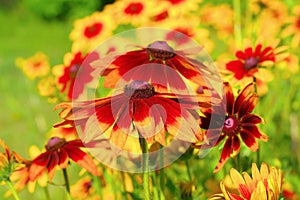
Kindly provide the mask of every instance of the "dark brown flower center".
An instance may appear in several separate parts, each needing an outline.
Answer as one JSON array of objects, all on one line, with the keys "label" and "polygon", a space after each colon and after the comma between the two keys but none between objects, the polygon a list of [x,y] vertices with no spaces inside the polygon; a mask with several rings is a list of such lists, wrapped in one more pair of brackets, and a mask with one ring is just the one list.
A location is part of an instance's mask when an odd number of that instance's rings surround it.
[{"label": "dark brown flower center", "polygon": [[246,59],[244,64],[243,67],[245,70],[250,70],[258,66],[256,65],[259,63],[259,59],[255,57],[251,57]]},{"label": "dark brown flower center", "polygon": [[146,49],[147,52],[150,57],[154,59],[160,59],[164,60],[169,59],[175,56],[175,54],[173,48],[168,45],[165,41],[156,41],[148,45],[148,47]]},{"label": "dark brown flower center", "polygon": [[80,68],[80,64],[76,63],[77,64],[74,64],[70,67],[69,74],[71,78],[75,78]]},{"label": "dark brown flower center", "polygon": [[227,116],[223,125],[223,131],[226,135],[231,136],[235,135],[238,132],[240,124],[239,123],[238,119],[235,118],[237,117],[231,116],[228,117]]},{"label": "dark brown flower center", "polygon": [[46,146],[46,150],[49,151],[55,151],[62,147],[66,143],[65,139],[57,137],[54,137],[50,138]]},{"label": "dark brown flower center", "polygon": [[138,80],[134,80],[136,81],[133,81],[129,84],[124,87],[124,94],[132,99],[143,99],[148,98],[155,95],[154,87],[151,84],[144,81]]}]

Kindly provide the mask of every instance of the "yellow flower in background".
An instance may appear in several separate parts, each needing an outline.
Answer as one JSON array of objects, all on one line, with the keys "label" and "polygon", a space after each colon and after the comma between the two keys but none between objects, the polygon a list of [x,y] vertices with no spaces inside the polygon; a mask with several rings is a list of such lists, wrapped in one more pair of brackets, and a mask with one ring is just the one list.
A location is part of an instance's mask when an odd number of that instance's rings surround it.
[{"label": "yellow flower in background", "polygon": [[228,4],[221,4],[216,6],[209,4],[202,6],[201,8],[200,6],[199,16],[200,14],[201,23],[209,25],[214,29],[216,30],[219,37],[222,38],[230,36],[233,34],[233,11],[230,5]]},{"label": "yellow flower in background", "polygon": [[37,52],[36,54],[31,57],[27,58],[26,59],[21,57],[17,58],[15,62],[16,66],[20,68],[26,76],[30,79],[34,79],[38,77],[42,77],[48,74],[50,69],[50,65],[48,59],[48,58],[45,54],[41,52]]},{"label": "yellow flower in background", "polygon": [[252,165],[252,179],[249,174],[243,171],[243,177],[239,172],[233,168],[230,171],[230,176],[233,182],[235,187],[239,192],[239,194],[229,192],[223,180],[220,184],[221,189],[223,194],[215,194],[208,199],[213,200],[219,200],[223,199],[228,200],[278,200],[280,196],[281,192],[282,182],[282,174],[281,170],[274,167],[268,167],[268,165],[263,162],[259,171],[257,166],[254,162]]},{"label": "yellow flower in background", "polygon": [[38,91],[41,96],[50,97],[54,97],[57,85],[56,87],[56,83],[55,80],[52,76],[48,76],[48,77],[41,79],[38,83],[37,88],[38,86]]},{"label": "yellow flower in background", "polygon": [[[169,3],[170,3],[170,7],[169,11],[171,16],[178,16],[189,13],[193,11],[195,11],[199,8],[199,4],[203,1],[201,0],[164,0]],[[157,1],[158,4],[161,1]]]},{"label": "yellow flower in background", "polygon": [[150,20],[150,17],[152,13],[155,9],[156,5],[154,1],[134,0],[120,0],[113,3],[115,4],[107,5],[105,6],[104,11],[105,13],[109,13],[111,14],[115,21],[111,23],[122,24],[131,24],[135,26],[139,26],[144,25]]},{"label": "yellow flower in background", "polygon": [[73,42],[73,49],[81,50],[85,52],[90,50],[94,48],[102,41],[106,39],[108,39],[108,37],[112,35],[112,31],[116,28],[116,23],[112,21],[112,16],[107,13],[101,12],[96,12],[91,15],[75,21],[74,23],[74,27],[71,33],[70,34],[70,38]]},{"label": "yellow flower in background", "polygon": [[291,46],[295,48],[299,46],[300,42],[300,5],[297,6],[296,5],[293,9],[294,16],[290,17],[287,21],[289,24],[282,32],[282,37],[285,37],[292,36]]}]

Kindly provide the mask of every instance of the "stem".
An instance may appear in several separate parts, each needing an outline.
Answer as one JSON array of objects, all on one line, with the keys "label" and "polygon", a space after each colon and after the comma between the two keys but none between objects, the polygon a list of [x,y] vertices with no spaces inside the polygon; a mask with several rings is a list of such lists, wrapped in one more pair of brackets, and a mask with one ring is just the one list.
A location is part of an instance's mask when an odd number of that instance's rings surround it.
[{"label": "stem", "polygon": [[63,174],[65,182],[65,186],[67,191],[67,195],[68,199],[71,199],[70,194],[70,186],[68,177],[67,170],[65,167],[63,170]]},{"label": "stem", "polygon": [[46,199],[46,200],[50,200],[50,196],[49,191],[47,186],[45,187],[44,188]]},{"label": "stem", "polygon": [[6,180],[6,182],[10,189],[13,195],[16,200],[20,200],[20,199],[17,193],[10,180],[8,180],[10,179]]},{"label": "stem", "polygon": [[240,0],[233,0],[234,17],[234,35],[236,42],[237,46],[240,48],[242,43],[242,39],[241,26],[241,7]]},{"label": "stem", "polygon": [[144,193],[144,198],[145,200],[149,200],[151,199],[150,196],[149,178],[149,161],[148,146],[147,142],[144,137],[140,135],[140,136],[139,140],[143,155],[142,156],[143,177]]},{"label": "stem", "polygon": [[157,184],[156,176],[155,173],[151,173],[151,178],[153,185],[152,183],[153,187],[153,196],[155,200],[159,200],[160,199],[159,196],[159,191],[156,186]]},{"label": "stem", "polygon": [[125,180],[125,176],[123,171],[121,171],[121,175],[123,182],[122,180],[123,192],[123,196],[124,200],[128,200],[126,188]]},{"label": "stem", "polygon": [[192,181],[192,177],[189,164],[187,159],[186,158],[185,162],[187,173],[189,180],[190,181]]},{"label": "stem", "polygon": [[100,200],[103,200],[102,190],[102,186],[100,182],[100,178],[97,176],[93,176],[92,180],[93,180],[94,187],[97,194],[100,198]]},{"label": "stem", "polygon": [[164,176],[164,150],[162,147],[162,146],[161,144],[160,153],[160,169],[159,173],[160,189],[160,199],[163,200],[165,199],[164,194],[165,187]]}]

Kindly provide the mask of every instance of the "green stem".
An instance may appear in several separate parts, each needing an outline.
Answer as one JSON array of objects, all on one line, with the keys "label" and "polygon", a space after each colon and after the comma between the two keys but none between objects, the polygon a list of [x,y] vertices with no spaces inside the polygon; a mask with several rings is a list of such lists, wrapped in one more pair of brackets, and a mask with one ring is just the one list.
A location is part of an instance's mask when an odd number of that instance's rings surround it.
[{"label": "green stem", "polygon": [[159,200],[160,199],[159,196],[159,192],[156,186],[157,184],[156,176],[155,173],[151,173],[151,178],[153,185],[152,183],[153,189],[153,194],[154,200]]},{"label": "green stem", "polygon": [[102,186],[100,182],[100,177],[96,176],[91,177],[93,178],[93,182],[95,190],[97,194],[100,198],[100,200],[103,200],[102,190]]},{"label": "green stem", "polygon": [[165,199],[164,194],[165,186],[164,177],[165,179],[164,174],[164,149],[161,147],[163,147],[161,144],[160,153],[160,168],[159,173],[160,189],[160,199],[163,200]]},{"label": "green stem", "polygon": [[147,142],[144,137],[140,135],[140,136],[139,140],[143,155],[142,156],[143,177],[144,193],[144,198],[145,200],[149,200],[151,199],[150,194],[149,176],[149,161],[148,146]]},{"label": "green stem", "polygon": [[186,158],[185,162],[187,173],[189,180],[190,181],[192,181],[192,177],[189,164],[187,159]]},{"label": "green stem", "polygon": [[126,200],[128,200],[126,188],[125,177],[124,173],[125,172],[121,171],[121,175],[123,182],[122,180],[123,192],[123,198]]},{"label": "green stem", "polygon": [[46,200],[50,200],[50,196],[49,191],[47,186],[45,187],[44,188],[46,199]]},{"label": "green stem", "polygon": [[234,35],[236,42],[237,46],[240,48],[242,43],[242,39],[241,26],[241,7],[240,0],[233,0],[234,16]]},{"label": "green stem", "polygon": [[16,200],[20,200],[20,199],[17,193],[10,180],[8,179],[6,182],[11,191],[13,195]]},{"label": "green stem", "polygon": [[63,174],[65,182],[65,186],[67,191],[67,198],[70,199],[71,199],[70,194],[70,186],[68,177],[67,170],[65,167],[63,170]]}]

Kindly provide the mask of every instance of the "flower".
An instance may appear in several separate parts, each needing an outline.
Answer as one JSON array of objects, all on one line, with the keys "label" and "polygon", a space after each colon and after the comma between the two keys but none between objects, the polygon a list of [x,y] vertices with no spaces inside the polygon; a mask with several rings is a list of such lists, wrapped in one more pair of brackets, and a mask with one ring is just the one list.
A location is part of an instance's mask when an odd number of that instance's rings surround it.
[{"label": "flower", "polygon": [[116,26],[116,24],[111,21],[111,17],[112,16],[107,13],[101,12],[94,12],[93,14],[84,18],[76,20],[74,23],[74,28],[70,34],[70,38],[73,42],[73,48],[88,51],[95,48],[101,41],[103,41],[109,37],[112,33]]},{"label": "flower", "polygon": [[99,200],[100,200],[100,198],[97,194],[94,187],[93,186],[93,181],[91,177],[90,176],[86,176],[86,177],[80,179],[76,184],[71,186],[71,193],[73,198],[78,199]]},{"label": "flower", "polygon": [[235,60],[231,61],[226,64],[226,69],[234,73],[234,77],[239,80],[243,79],[245,77],[255,77],[258,72],[260,67],[265,66],[271,62],[272,65],[275,61],[275,55],[274,50],[273,48],[269,46],[263,49],[261,44],[258,44],[254,49],[250,47],[247,48],[243,51],[237,51],[236,54],[237,60]]},{"label": "flower", "polygon": [[62,86],[61,91],[62,93],[67,92],[68,99],[73,99],[71,98],[77,99],[81,93],[82,94],[87,83],[92,82],[93,78],[91,74],[95,69],[89,64],[93,61],[99,59],[99,55],[94,51],[84,56],[82,52],[71,53],[67,53],[64,57],[64,64],[58,65],[53,68],[53,72],[57,79],[58,84]]},{"label": "flower", "polygon": [[118,20],[114,23],[119,24],[132,24],[136,26],[144,25],[146,23],[150,20],[150,15],[154,12],[152,11],[157,9],[156,6],[153,1],[133,0],[124,0],[120,1],[117,1],[113,4],[105,6],[104,12],[107,13],[112,13],[113,16],[115,20]]},{"label": "flower", "polygon": [[300,6],[298,5],[299,6],[295,6],[293,9],[294,16],[290,17],[288,20],[289,25],[282,31],[282,37],[287,37],[293,35],[291,43],[292,47],[298,47],[298,46],[300,42]]},{"label": "flower", "polygon": [[[257,124],[262,123],[263,119],[259,116],[251,113],[255,107],[258,101],[258,97],[256,93],[254,93],[254,84],[252,83],[247,85],[239,94],[235,100],[232,89],[229,83],[224,83],[224,93],[223,100],[219,108],[215,107],[216,111],[204,111],[204,113],[207,116],[201,119],[201,127],[207,129],[209,128],[210,120],[213,115],[217,115],[219,120],[220,121],[214,122],[215,126],[210,130],[206,131],[206,135],[207,139],[206,144],[199,146],[202,148],[207,148],[218,145],[221,141],[226,140],[221,154],[221,157],[214,171],[214,173],[218,172],[222,168],[226,162],[231,156],[235,156],[239,153],[240,149],[240,138],[244,142],[247,147],[254,152],[258,150],[258,143],[256,140],[256,138],[261,140],[265,142],[268,141],[268,137],[257,127]],[[218,122],[222,122],[224,124],[218,124]],[[222,116],[225,112],[225,118]]]},{"label": "flower", "polygon": [[75,140],[67,141],[65,139],[57,137],[53,137],[48,140],[46,147],[46,152],[42,153],[33,160],[29,170],[29,174],[30,180],[35,180],[42,171],[47,169],[48,171],[49,180],[51,181],[54,175],[56,170],[56,165],[63,169],[67,167],[70,159],[77,163],[80,166],[85,169],[92,174],[96,176],[98,175],[97,167],[90,156],[80,149],[84,147],[83,143],[79,140]]},{"label": "flower", "polygon": [[[117,82],[122,78],[126,81],[133,80],[144,80],[149,82],[150,78],[152,83],[158,83],[162,86],[167,87],[173,91],[180,92],[188,90],[181,76],[181,75],[190,81],[202,86],[207,89],[211,87],[206,79],[219,79],[218,75],[202,63],[194,59],[187,57],[184,52],[175,50],[164,41],[156,41],[143,48],[136,50],[130,51],[115,58],[110,66],[109,66],[102,72],[101,76],[106,76],[104,83],[104,87],[113,88],[115,87]],[[95,67],[101,68],[101,66],[97,66]]]},{"label": "flower", "polygon": [[[69,126],[67,125],[84,127],[84,132],[82,138],[86,143],[93,141],[105,134],[108,139],[117,147],[132,152],[135,147],[126,143],[127,140],[137,139],[141,137],[145,138],[148,143],[152,143],[156,141],[166,146],[166,132],[172,136],[184,141],[190,142],[195,141],[202,137],[198,124],[199,116],[196,111],[199,103],[200,106],[209,106],[211,102],[203,102],[193,101],[190,96],[178,95],[167,93],[159,93],[154,90],[154,86],[147,82],[139,80],[135,80],[125,86],[122,92],[114,96],[87,101],[68,103],[63,103],[56,106],[56,109],[63,108],[59,115],[64,121],[57,124],[53,127]],[[138,145],[137,149],[140,150]]]},{"label": "flower", "polygon": [[274,167],[269,167],[263,162],[261,166],[260,171],[254,162],[252,165],[252,179],[248,173],[244,172],[242,176],[238,171],[233,168],[230,171],[230,175],[233,182],[235,186],[238,190],[240,194],[230,193],[227,189],[222,180],[220,184],[221,189],[223,194],[215,194],[208,199],[213,200],[219,200],[223,199],[230,200],[251,200],[255,199],[264,200],[279,200],[280,196],[282,184],[282,175],[281,170],[277,169]]},{"label": "flower", "polygon": [[45,54],[41,52],[37,52],[37,53],[33,55],[33,56],[26,59],[22,58],[21,57],[16,59],[16,66],[22,69],[23,73],[30,79],[35,79],[35,78],[44,76],[48,74],[50,69],[50,65],[48,59],[48,58]]},{"label": "flower", "polygon": [[[17,191],[18,191],[22,190],[26,185],[27,187],[29,192],[32,193],[34,192],[35,188],[36,181],[38,182],[40,186],[45,187],[47,184],[48,179],[45,172],[46,170],[41,171],[39,174],[37,174],[36,178],[32,180],[30,180],[30,176],[29,170],[32,164],[32,160],[27,160],[22,157],[16,153],[14,151],[14,156],[19,164],[14,171],[11,176],[11,181],[15,182],[14,187]],[[33,148],[30,149],[33,150]]]}]

